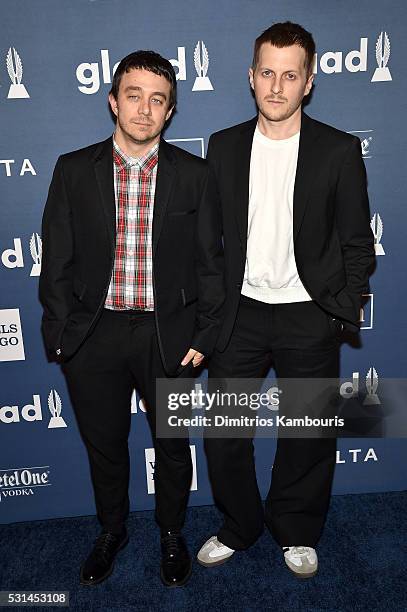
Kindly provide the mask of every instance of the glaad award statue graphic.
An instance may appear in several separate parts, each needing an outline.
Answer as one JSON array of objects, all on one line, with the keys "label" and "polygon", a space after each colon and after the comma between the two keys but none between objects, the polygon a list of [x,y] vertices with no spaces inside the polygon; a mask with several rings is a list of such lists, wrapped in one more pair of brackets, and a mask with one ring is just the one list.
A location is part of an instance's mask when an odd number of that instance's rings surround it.
[{"label": "glaad award statue graphic", "polygon": [[385,255],[385,252],[381,242],[380,243],[383,233],[383,223],[381,218],[379,214],[375,213],[372,218],[370,224],[374,237],[374,242],[375,254],[378,256]]},{"label": "glaad award statue graphic", "polygon": [[30,97],[22,81],[23,69],[20,57],[15,48],[10,47],[6,59],[6,63],[9,76],[12,82],[9,89],[8,96],[9,99],[26,98]]},{"label": "glaad award statue graphic", "polygon": [[207,49],[203,41],[198,41],[194,51],[194,64],[198,75],[195,80],[192,91],[209,91],[214,90],[210,80],[207,76],[207,73],[209,65],[209,57]]},{"label": "glaad award statue graphic", "polygon": [[375,71],[371,80],[371,82],[375,82],[392,81],[391,73],[387,67],[390,55],[390,43],[389,38],[386,32],[381,32],[378,38],[376,45],[376,58],[378,66]]},{"label": "glaad award statue graphic", "polygon": [[362,154],[363,158],[369,158],[371,157],[369,149],[372,139],[372,137],[368,137],[361,140],[361,142]]},{"label": "glaad award statue graphic", "polygon": [[370,367],[366,376],[366,384],[367,394],[363,403],[365,405],[377,405],[381,403],[378,396],[376,392],[378,387],[378,375],[374,367]]},{"label": "glaad award statue graphic", "polygon": [[39,276],[41,271],[42,244],[42,241],[38,233],[33,233],[30,240],[30,252],[34,263],[30,272],[30,276]]},{"label": "glaad award statue graphic", "polygon": [[48,404],[51,415],[50,421],[47,428],[58,428],[67,427],[66,423],[61,415],[62,403],[59,395],[56,390],[51,390],[51,391],[48,397]]}]

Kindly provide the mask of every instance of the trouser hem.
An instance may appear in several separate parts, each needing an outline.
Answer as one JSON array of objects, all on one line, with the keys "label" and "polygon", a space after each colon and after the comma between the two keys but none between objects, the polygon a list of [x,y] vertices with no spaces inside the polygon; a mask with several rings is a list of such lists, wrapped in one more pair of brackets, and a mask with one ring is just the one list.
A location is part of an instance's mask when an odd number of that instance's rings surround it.
[{"label": "trouser hem", "polygon": [[249,541],[244,542],[234,534],[227,530],[222,528],[219,531],[217,535],[218,540],[223,544],[234,550],[245,550],[252,546],[262,534],[264,530],[264,528],[261,529],[256,536],[256,537]]}]

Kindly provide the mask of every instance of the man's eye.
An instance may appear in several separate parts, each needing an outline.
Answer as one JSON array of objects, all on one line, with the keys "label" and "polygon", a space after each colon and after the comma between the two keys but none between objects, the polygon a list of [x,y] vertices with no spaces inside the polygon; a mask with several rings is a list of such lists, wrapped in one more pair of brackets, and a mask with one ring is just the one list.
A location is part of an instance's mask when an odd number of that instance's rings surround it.
[{"label": "man's eye", "polygon": [[296,77],[297,76],[293,73],[289,73],[288,72],[287,77],[290,80],[294,80]]},{"label": "man's eye", "polygon": [[130,95],[129,98],[135,100],[137,100],[139,97],[140,96],[134,95]]},{"label": "man's eye", "polygon": [[152,99],[152,102],[155,104],[161,105],[162,104],[162,100],[160,99]]},{"label": "man's eye", "polygon": [[264,70],[262,73],[263,76],[267,77],[271,75],[273,73],[269,70]]}]

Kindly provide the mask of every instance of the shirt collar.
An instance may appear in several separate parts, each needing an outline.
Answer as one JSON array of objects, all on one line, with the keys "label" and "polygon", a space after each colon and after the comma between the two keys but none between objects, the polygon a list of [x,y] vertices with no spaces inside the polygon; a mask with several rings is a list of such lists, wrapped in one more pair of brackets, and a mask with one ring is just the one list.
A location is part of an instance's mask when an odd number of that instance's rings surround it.
[{"label": "shirt collar", "polygon": [[159,141],[142,157],[132,157],[126,154],[118,145],[113,136],[113,155],[114,165],[116,172],[136,166],[146,174],[151,173],[158,161],[158,157]]}]

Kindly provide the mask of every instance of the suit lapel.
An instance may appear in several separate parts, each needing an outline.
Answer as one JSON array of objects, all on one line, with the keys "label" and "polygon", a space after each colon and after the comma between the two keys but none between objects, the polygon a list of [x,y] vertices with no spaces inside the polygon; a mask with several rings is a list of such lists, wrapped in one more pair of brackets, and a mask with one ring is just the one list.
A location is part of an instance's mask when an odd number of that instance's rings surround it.
[{"label": "suit lapel", "polygon": [[236,169],[235,184],[235,211],[240,239],[245,254],[246,251],[248,218],[249,190],[249,184],[250,162],[253,137],[257,122],[257,116],[251,120],[245,123],[242,128],[240,136],[234,152],[235,158],[234,168]]},{"label": "suit lapel", "polygon": [[114,188],[113,169],[113,147],[112,136],[100,144],[95,153],[94,160],[94,165],[97,184],[106,222],[109,239],[114,253],[115,247],[116,221],[115,202]]},{"label": "suit lapel", "polygon": [[310,190],[316,178],[316,170],[318,166],[318,152],[315,142],[319,134],[315,128],[315,122],[303,113],[302,115],[299,148],[293,200],[293,235],[295,240],[299,232],[305,212],[309,197]]},{"label": "suit lapel", "polygon": [[155,254],[164,219],[166,209],[175,180],[176,174],[176,167],[175,158],[170,145],[161,139],[159,148],[157,178],[154,203],[153,226],[153,257]]}]

